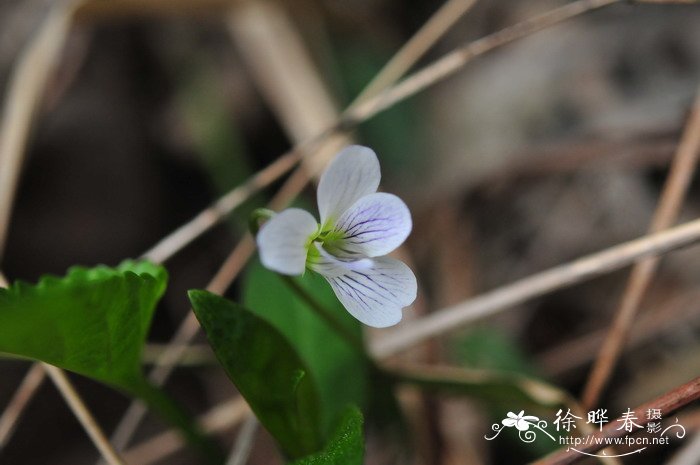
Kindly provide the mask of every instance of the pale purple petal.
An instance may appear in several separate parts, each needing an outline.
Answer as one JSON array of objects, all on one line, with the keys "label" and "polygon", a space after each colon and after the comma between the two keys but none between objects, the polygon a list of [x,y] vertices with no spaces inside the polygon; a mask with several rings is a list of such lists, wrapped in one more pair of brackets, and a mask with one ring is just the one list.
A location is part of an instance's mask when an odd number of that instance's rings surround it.
[{"label": "pale purple petal", "polygon": [[358,271],[366,271],[374,266],[373,260],[368,258],[357,260],[341,259],[332,255],[323,248],[317,241],[314,245],[320,254],[307,258],[307,267],[327,278],[333,278],[344,275],[353,270]]},{"label": "pale purple petal", "polygon": [[304,210],[291,208],[279,213],[264,224],[257,236],[257,243],[262,264],[267,268],[285,275],[301,275],[305,268],[308,242],[311,237],[318,229],[318,224],[313,216]]},{"label": "pale purple petal", "polygon": [[388,257],[382,257],[369,260],[362,260],[363,266],[354,268],[350,261],[346,273],[332,278],[327,278],[338,298],[348,311],[361,322],[367,325],[380,328],[394,325],[402,319],[402,309],[412,303],[416,299],[417,287],[416,279],[410,268],[402,262]]},{"label": "pale purple petal", "polygon": [[339,237],[335,239],[326,241],[325,248],[334,255],[344,258],[374,257],[388,254],[402,244],[411,232],[412,226],[411,216],[407,206],[401,199],[394,195],[386,193],[376,193],[364,197],[357,201],[338,219],[333,230]]},{"label": "pale purple petal", "polygon": [[326,226],[338,219],[340,215],[362,197],[376,192],[380,181],[380,166],[375,153],[370,148],[355,145],[346,147],[336,156],[322,175],[318,186],[317,197],[319,211],[322,225]]}]

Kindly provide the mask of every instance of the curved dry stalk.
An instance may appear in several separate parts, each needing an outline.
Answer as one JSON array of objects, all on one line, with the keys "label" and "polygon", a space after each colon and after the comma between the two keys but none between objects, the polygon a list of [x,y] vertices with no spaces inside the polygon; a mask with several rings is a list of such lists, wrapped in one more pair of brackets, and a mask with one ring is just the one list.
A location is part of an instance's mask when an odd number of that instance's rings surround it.
[{"label": "curved dry stalk", "polygon": [[76,417],[80,422],[90,438],[104,458],[111,465],[125,465],[125,463],[113,447],[68,378],[64,371],[54,366],[43,363],[41,365],[56,386]]},{"label": "curved dry stalk", "polygon": [[231,190],[212,205],[162,239],[158,243],[142,254],[142,258],[158,263],[165,262],[195,239],[205,233],[253,195],[283,176],[293,168],[301,159],[301,154],[308,150],[312,150],[315,144],[326,137],[325,132],[317,137],[298,146],[278,158],[264,169],[258,172],[243,184]]},{"label": "curved dry stalk", "polygon": [[393,84],[402,76],[464,15],[475,5],[477,0],[447,0],[428,20],[401,48],[386,64],[367,85],[348,108],[353,108],[373,97]]},{"label": "curved dry stalk", "polygon": [[659,255],[700,241],[700,220],[695,220],[659,233],[623,243],[604,250],[530,276],[445,309],[440,310],[425,317],[403,325],[388,333],[372,347],[372,352],[378,357],[386,357],[439,334],[457,329],[468,323],[493,315],[529,300],[627,266],[643,258]]},{"label": "curved dry stalk", "polygon": [[[695,379],[674,389],[655,399],[634,409],[634,411],[646,411],[650,409],[660,409],[665,417],[700,398],[700,377]],[[620,438],[631,434],[623,428],[619,428],[617,421],[610,421],[602,430],[590,435],[598,440],[592,440],[577,448],[582,452],[591,454],[608,447],[603,438]],[[532,465],[563,465],[582,460],[585,456],[573,453],[564,448],[536,462]],[[637,420],[640,426],[645,427],[651,420],[644,417]]]},{"label": "curved dry stalk", "polygon": [[[583,392],[582,403],[587,408],[594,408],[612,373],[635,320],[644,295],[656,272],[659,262],[659,257],[652,257],[635,264],[628,279],[626,288],[617,309],[610,329],[599,350]],[[671,226],[677,219],[697,166],[697,162],[700,155],[700,90],[699,88],[675,156],[649,229],[649,233],[659,232]]]},{"label": "curved dry stalk", "polygon": [[39,363],[33,363],[28,371],[25,375],[20,385],[15,391],[13,396],[0,417],[0,451],[7,444],[15,429],[20,415],[43,382],[46,375],[45,371]]},{"label": "curved dry stalk", "polygon": [[243,424],[237,438],[226,465],[245,465],[250,455],[257,431],[258,431],[259,423],[255,416],[250,416]]},{"label": "curved dry stalk", "polygon": [[72,21],[72,16],[78,3],[74,1],[68,2],[63,1],[54,6],[38,33],[22,52],[10,78],[7,96],[4,104],[0,129],[0,256],[2,257],[5,244],[20,171],[22,166],[29,134],[47,84],[53,74],[67,39]]},{"label": "curved dry stalk", "polygon": [[[169,429],[128,449],[124,454],[125,460],[141,465],[150,465],[160,461],[185,446],[185,442],[177,430]],[[213,434],[229,430],[249,416],[251,412],[249,406],[239,395],[212,408],[206,413],[198,418],[198,423],[204,433]]]}]

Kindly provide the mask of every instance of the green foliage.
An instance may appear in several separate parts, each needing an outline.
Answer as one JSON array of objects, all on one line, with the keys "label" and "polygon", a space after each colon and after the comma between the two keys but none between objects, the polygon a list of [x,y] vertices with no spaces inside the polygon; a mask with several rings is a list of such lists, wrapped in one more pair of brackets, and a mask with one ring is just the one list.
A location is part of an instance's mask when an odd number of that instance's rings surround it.
[{"label": "green foliage", "polygon": [[364,454],[364,445],[362,423],[363,425],[363,418],[361,413],[356,407],[351,407],[346,409],[341,419],[340,424],[333,436],[328,442],[323,451],[294,462],[289,465],[362,465]]},{"label": "green foliage", "polygon": [[194,290],[188,293],[195,312],[217,357],[227,373],[251,407],[260,421],[279,443],[283,451],[291,458],[299,458],[318,451],[321,447],[324,439],[319,429],[318,397],[316,387],[307,367],[294,348],[276,328],[241,306],[209,292]]},{"label": "green foliage", "polygon": [[403,371],[394,373],[395,378],[399,381],[418,385],[426,389],[470,396],[478,399],[500,410],[508,406],[514,409],[561,406],[571,402],[570,396],[560,389],[539,380],[516,374],[485,370],[475,370],[432,367],[427,366],[413,372]]},{"label": "green foliage", "polygon": [[19,281],[6,289],[0,289],[0,353],[38,360],[78,373],[118,388],[143,399],[157,412],[181,430],[186,438],[212,463],[220,462],[217,450],[199,433],[188,415],[162,391],[148,384],[141,369],[141,356],[156,305],[166,289],[168,274],[163,267],[146,262],[126,261],[115,268],[100,266],[88,269],[80,267],[71,268],[65,277],[45,276],[35,285]]},{"label": "green foliage", "polygon": [[[276,275],[255,262],[249,266],[244,284],[243,297],[245,306],[267,321],[283,334],[298,353],[318,383],[321,406],[322,429],[326,435],[330,434],[340,415],[349,404],[364,406],[368,394],[366,357],[343,340]],[[336,319],[359,337],[361,333],[360,324],[347,313],[323,278],[313,273],[307,273],[298,283],[322,305],[335,315]]]},{"label": "green foliage", "polygon": [[459,363],[471,368],[494,370],[531,376],[536,376],[537,371],[520,348],[506,335],[496,328],[485,326],[469,332],[458,339],[454,347]]},{"label": "green foliage", "polygon": [[164,268],[145,262],[126,261],[116,268],[101,266],[89,269],[79,267],[71,268],[65,277],[45,276],[35,285],[19,281],[7,289],[0,289],[0,352],[38,360],[99,380],[133,393],[142,385],[141,353],[155,308],[166,287],[167,273]]}]

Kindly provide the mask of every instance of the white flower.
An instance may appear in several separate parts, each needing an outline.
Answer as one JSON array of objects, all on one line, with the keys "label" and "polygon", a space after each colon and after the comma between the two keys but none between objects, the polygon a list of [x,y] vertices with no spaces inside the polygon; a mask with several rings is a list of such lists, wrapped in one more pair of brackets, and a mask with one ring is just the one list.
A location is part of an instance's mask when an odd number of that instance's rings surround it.
[{"label": "white flower", "polygon": [[256,239],[263,265],[285,275],[300,275],[308,268],[324,276],[345,308],[361,322],[374,327],[386,327],[398,323],[402,316],[402,308],[411,304],[416,299],[417,285],[413,272],[403,262],[384,256],[401,245],[410,233],[412,226],[410,213],[405,203],[395,195],[376,192],[380,181],[380,169],[377,157],[371,149],[359,146],[349,146],[340,152],[321,176],[317,194],[321,224],[309,213],[300,209],[290,208],[274,216],[263,225]]},{"label": "white flower", "polygon": [[512,412],[508,412],[507,415],[508,418],[502,420],[502,424],[507,427],[511,427],[515,426],[519,431],[527,431],[532,421],[539,421],[539,418],[534,416],[525,416],[524,411],[520,411],[517,415]]}]

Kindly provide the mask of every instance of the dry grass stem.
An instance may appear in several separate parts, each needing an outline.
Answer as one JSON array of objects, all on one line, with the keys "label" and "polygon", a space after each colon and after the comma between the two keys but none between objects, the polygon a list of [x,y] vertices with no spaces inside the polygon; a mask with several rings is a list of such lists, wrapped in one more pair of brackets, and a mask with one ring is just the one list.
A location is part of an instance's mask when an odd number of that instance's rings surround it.
[{"label": "dry grass stem", "polygon": [[362,91],[349,108],[353,108],[359,104],[368,100],[395,83],[402,76],[465,14],[476,4],[476,0],[447,0],[428,20],[401,48],[387,63]]},{"label": "dry grass stem", "polygon": [[375,97],[355,107],[349,112],[343,115],[345,125],[355,125],[439,82],[454,74],[473,59],[497,48],[583,14],[622,1],[620,0],[579,0],[529,19],[528,19],[472,42],[451,52],[419,71],[411,75],[398,84],[380,93]]},{"label": "dry grass stem", "polygon": [[33,363],[27,373],[0,417],[0,451],[8,443],[13,433],[21,414],[38,389],[41,385],[46,376],[46,372],[39,363]]},{"label": "dry grass stem", "polygon": [[111,444],[68,378],[64,371],[56,367],[42,363],[41,365],[57,387],[64,399],[91,439],[107,463],[111,465],[125,465],[125,463]]},{"label": "dry grass stem", "polygon": [[461,303],[441,310],[391,331],[387,331],[383,339],[377,341],[372,351],[377,357],[386,357],[412,346],[429,338],[446,332],[455,330],[469,323],[498,313],[514,306],[556,290],[561,289],[627,266],[643,258],[660,255],[668,252],[700,241],[700,220],[694,220],[666,231],[627,242],[530,276]]},{"label": "dry grass stem", "polygon": [[237,438],[229,458],[226,463],[226,465],[245,465],[250,455],[257,431],[258,431],[259,423],[256,417],[251,415],[243,424]]},{"label": "dry grass stem", "polygon": [[[623,349],[628,350],[637,348],[652,341],[660,336],[689,325],[696,325],[700,320],[700,315],[697,310],[697,302],[700,302],[700,292],[691,292],[672,299],[660,307],[655,307],[654,312],[644,313],[640,318],[634,331],[630,333],[628,342]],[[537,365],[541,367],[551,376],[559,376],[567,371],[582,367],[592,361],[606,336],[606,330],[598,330],[566,342],[551,349],[539,356]]]},{"label": "dry grass stem", "polygon": [[[124,458],[130,462],[140,465],[150,465],[159,461],[176,452],[186,445],[180,433],[174,429],[170,429],[161,433],[134,446],[124,452]],[[211,408],[208,412],[198,418],[198,422],[204,432],[214,434],[229,430],[249,416],[251,412],[247,404],[239,395],[230,400]]]},{"label": "dry grass stem", "polygon": [[52,77],[70,30],[72,16],[76,3],[62,1],[53,7],[38,33],[21,54],[10,78],[8,92],[3,109],[0,125],[0,258],[2,257],[7,235],[19,176],[23,163],[28,137],[48,81]]},{"label": "dry grass stem", "polygon": [[195,239],[220,222],[223,218],[253,195],[281,177],[294,167],[299,162],[303,148],[314,146],[312,141],[286,153],[262,170],[257,173],[243,184],[233,189],[208,208],[164,238],[147,251],[142,254],[142,258],[158,263],[163,263]]},{"label": "dry grass stem", "polygon": [[[592,408],[597,404],[601,394],[613,371],[635,319],[646,290],[653,279],[659,263],[659,257],[653,257],[636,263],[633,267],[625,290],[608,333],[599,351],[583,392],[582,403],[587,408]],[[700,153],[700,89],[699,89],[676,154],[651,222],[649,233],[659,232],[673,225],[676,221],[696,169],[698,157]]]}]

